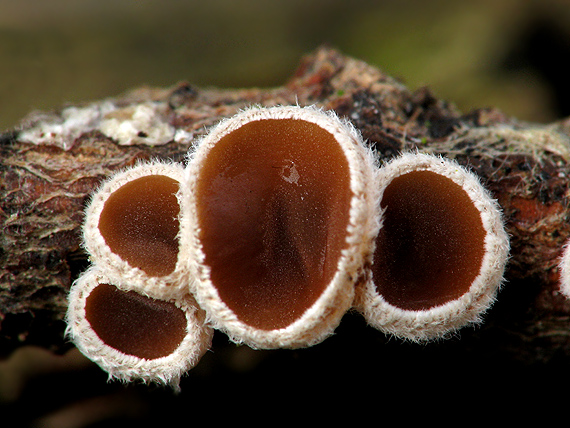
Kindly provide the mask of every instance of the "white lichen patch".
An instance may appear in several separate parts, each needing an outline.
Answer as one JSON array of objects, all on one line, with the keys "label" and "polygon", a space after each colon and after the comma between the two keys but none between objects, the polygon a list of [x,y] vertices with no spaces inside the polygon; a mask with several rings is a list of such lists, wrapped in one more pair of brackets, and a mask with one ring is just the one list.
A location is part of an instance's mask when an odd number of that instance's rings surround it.
[{"label": "white lichen patch", "polygon": [[48,117],[40,116],[37,121],[32,119],[30,126],[23,129],[19,135],[19,140],[39,145],[53,145],[58,146],[65,150],[70,149],[73,145],[74,141],[82,134],[98,128],[103,117],[108,113],[115,109],[114,104],[108,101],[92,104],[84,107],[77,107],[73,106],[65,108],[59,114]]},{"label": "white lichen patch", "polygon": [[[162,145],[174,140],[176,135],[176,129],[168,123],[166,111],[167,107],[165,103],[156,103],[150,102],[122,107],[117,107],[113,101],[104,101],[80,107],[73,106],[65,108],[58,114],[37,114],[30,119],[20,132],[18,140],[34,144],[58,146],[65,150],[70,149],[78,137],[87,132],[98,130],[121,145],[132,145],[139,144],[153,146]],[[189,135],[179,135],[178,139],[185,139]]]},{"label": "white lichen patch", "polygon": [[99,127],[100,131],[114,140],[120,145],[131,145],[140,144],[153,146],[166,144],[174,139],[175,133],[175,128],[167,122],[165,112],[166,105],[159,103],[144,103],[113,110],[105,115]]}]

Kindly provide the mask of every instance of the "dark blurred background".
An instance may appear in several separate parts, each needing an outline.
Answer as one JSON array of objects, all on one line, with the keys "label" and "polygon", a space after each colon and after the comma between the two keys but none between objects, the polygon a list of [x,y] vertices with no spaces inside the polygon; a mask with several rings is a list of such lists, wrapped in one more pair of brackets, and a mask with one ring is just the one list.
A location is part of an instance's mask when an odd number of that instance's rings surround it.
[{"label": "dark blurred background", "polygon": [[93,100],[116,95],[139,85],[169,86],[183,79],[199,86],[239,87],[280,85],[291,75],[302,55],[325,43],[379,67],[402,80],[413,89],[428,84],[438,96],[454,102],[464,111],[480,107],[495,106],[514,116],[528,121],[545,122],[570,114],[569,86],[564,63],[570,52],[570,3],[566,0],[491,0],[469,1],[439,0],[286,0],[207,0],[1,0],[0,8],[0,131],[13,126],[33,109],[49,109],[68,103]]},{"label": "dark blurred background", "polygon": [[[570,116],[570,89],[565,62],[570,53],[570,3],[566,0],[483,0],[479,1],[371,0],[205,0],[0,0],[0,130],[9,129],[33,109],[49,110],[65,104],[111,97],[140,85],[169,86],[184,80],[201,87],[268,87],[281,85],[294,71],[301,56],[326,43],[385,70],[414,89],[427,85],[440,97],[454,102],[463,111],[492,105],[520,119],[544,123]],[[104,373],[74,350],[64,355],[52,355],[42,349],[24,348],[0,363],[0,427],[82,428],[210,424],[219,421],[272,424],[279,421],[303,425],[350,414],[355,426],[371,417],[379,424],[392,415],[405,420],[412,416],[446,415],[453,408],[471,416],[505,408],[507,401],[553,393],[552,386],[567,388],[568,370],[559,373],[560,366],[527,365],[513,356],[479,352],[478,341],[496,339],[503,332],[468,329],[446,342],[422,347],[387,339],[365,325],[359,316],[348,313],[335,336],[314,348],[295,351],[256,351],[228,343],[226,337],[217,332],[213,348],[183,382],[180,396],[154,386],[109,384]]]}]

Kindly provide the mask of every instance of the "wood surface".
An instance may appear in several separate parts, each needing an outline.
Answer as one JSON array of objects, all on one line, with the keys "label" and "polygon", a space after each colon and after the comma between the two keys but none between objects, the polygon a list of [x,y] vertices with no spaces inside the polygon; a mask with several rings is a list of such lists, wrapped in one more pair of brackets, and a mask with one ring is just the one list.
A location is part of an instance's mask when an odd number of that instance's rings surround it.
[{"label": "wood surface", "polygon": [[[32,112],[17,128],[0,136],[0,220],[3,228],[0,243],[0,358],[25,345],[35,345],[60,353],[72,347],[64,335],[67,290],[89,263],[80,243],[84,204],[98,184],[115,171],[147,158],[171,159],[183,163],[193,141],[219,120],[253,104],[264,106],[283,104],[318,105],[349,118],[383,161],[409,149],[452,157],[475,172],[501,205],[511,240],[511,257],[507,267],[505,283],[481,327],[465,329],[448,340],[421,346],[393,340],[366,326],[358,314],[347,313],[336,335],[316,347],[323,354],[303,353],[309,359],[332,352],[342,352],[346,361],[359,361],[348,349],[358,348],[361,355],[373,355],[375,351],[394,356],[392,361],[420,356],[428,361],[442,359],[461,363],[477,359],[521,365],[570,362],[570,301],[559,292],[558,262],[563,246],[570,233],[568,187],[570,172],[570,119],[544,125],[520,121],[491,107],[460,113],[451,102],[437,98],[428,88],[413,91],[379,69],[325,46],[304,57],[294,75],[280,87],[238,89],[198,88],[184,81],[169,88],[139,88],[110,100],[103,100],[72,107],[102,111],[109,102],[117,110],[150,103],[159,107],[156,119],[169,125],[177,137],[166,143],[146,142],[142,132],[137,144],[125,144],[107,135],[94,123],[75,126],[68,118],[75,111],[66,106],[52,112]],[[48,133],[38,133],[45,124],[62,124]]]}]

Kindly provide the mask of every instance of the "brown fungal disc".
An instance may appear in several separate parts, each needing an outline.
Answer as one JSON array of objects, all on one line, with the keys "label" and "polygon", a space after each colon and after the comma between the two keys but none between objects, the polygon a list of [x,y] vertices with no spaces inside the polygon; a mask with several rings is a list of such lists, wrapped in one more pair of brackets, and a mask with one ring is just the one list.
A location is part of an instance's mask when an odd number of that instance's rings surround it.
[{"label": "brown fungal disc", "polygon": [[272,330],[286,327],[300,317],[315,302],[334,276],[341,251],[345,249],[351,197],[349,167],[345,154],[333,135],[314,123],[299,119],[264,119],[248,122],[220,139],[212,148],[200,171],[196,186],[197,216],[200,232],[199,236],[205,256],[205,265],[209,266],[211,279],[221,298],[243,323],[262,330]]},{"label": "brown fungal disc", "polygon": [[186,335],[186,318],[184,312],[178,308],[173,303],[153,299],[139,294],[133,291],[123,291],[110,284],[99,284],[87,297],[85,310],[86,318],[95,332],[105,344],[125,354],[147,359],[155,359],[172,354],[180,344]]},{"label": "brown fungal disc", "polygon": [[409,172],[393,179],[384,191],[381,206],[385,210],[382,227],[377,239],[373,270],[373,278],[378,292],[392,305],[407,310],[425,310],[453,300],[466,293],[475,279],[479,275],[485,250],[485,233],[480,213],[466,192],[451,179],[433,172],[424,170]]},{"label": "brown fungal disc", "polygon": [[172,273],[175,269],[177,261],[179,245],[177,236],[179,228],[179,206],[176,194],[179,188],[179,182],[169,177],[161,175],[149,175],[130,181],[111,194],[106,201],[100,216],[98,226],[101,234],[112,252],[118,255],[132,266],[139,268],[151,276],[163,276]]}]

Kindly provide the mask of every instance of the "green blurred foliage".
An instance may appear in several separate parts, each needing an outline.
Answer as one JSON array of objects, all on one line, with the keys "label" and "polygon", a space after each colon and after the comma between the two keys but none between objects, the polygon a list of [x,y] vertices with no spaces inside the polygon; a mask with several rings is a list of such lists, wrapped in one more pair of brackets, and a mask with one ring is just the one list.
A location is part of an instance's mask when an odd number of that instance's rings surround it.
[{"label": "green blurred foliage", "polygon": [[[291,75],[303,55],[326,43],[383,69],[401,79],[413,89],[428,85],[437,95],[456,103],[463,111],[493,105],[519,118],[534,121],[550,121],[568,113],[559,109],[554,98],[562,89],[553,86],[552,79],[524,56],[525,40],[540,18],[549,26],[562,29],[556,37],[568,38],[569,6],[565,0],[433,1],[411,0],[275,0],[211,0],[207,1],[183,0],[1,0],[0,8],[0,131],[12,127],[29,112],[36,109],[47,110],[67,104],[113,96],[139,85],[168,86],[184,80],[199,86],[240,87],[280,85]],[[553,52],[551,60],[564,59],[564,52]]]}]

